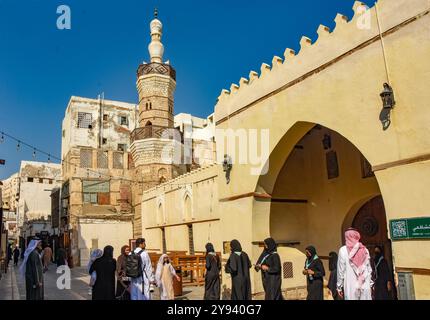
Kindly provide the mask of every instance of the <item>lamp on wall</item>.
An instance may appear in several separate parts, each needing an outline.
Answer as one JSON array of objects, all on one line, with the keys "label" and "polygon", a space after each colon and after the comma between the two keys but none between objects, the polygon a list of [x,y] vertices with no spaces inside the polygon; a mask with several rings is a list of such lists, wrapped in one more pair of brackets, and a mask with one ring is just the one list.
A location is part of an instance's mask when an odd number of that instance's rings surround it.
[{"label": "lamp on wall", "polygon": [[394,97],[394,93],[392,88],[388,83],[384,83],[384,89],[380,95],[381,98],[383,103],[383,108],[386,109],[393,109],[396,103],[395,102]]},{"label": "lamp on wall", "polygon": [[392,88],[388,83],[384,83],[384,89],[381,93],[380,96],[382,100],[383,104],[383,106],[382,110],[380,114],[380,120],[383,126],[383,130],[387,130],[390,126],[391,124],[390,113],[391,111],[394,107],[396,103],[394,97],[394,92]]},{"label": "lamp on wall", "polygon": [[232,169],[232,161],[231,157],[226,154],[224,156],[223,166],[223,170],[226,174],[226,179],[228,185],[230,182],[230,173]]}]

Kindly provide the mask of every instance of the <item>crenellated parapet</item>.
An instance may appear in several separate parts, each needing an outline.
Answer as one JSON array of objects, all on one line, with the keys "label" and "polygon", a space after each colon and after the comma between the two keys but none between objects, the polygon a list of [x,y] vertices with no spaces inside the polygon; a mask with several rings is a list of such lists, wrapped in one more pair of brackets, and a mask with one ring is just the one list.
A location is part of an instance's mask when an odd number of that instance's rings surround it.
[{"label": "crenellated parapet", "polygon": [[408,1],[378,0],[376,4],[370,8],[360,1],[355,1],[353,7],[354,15],[350,20],[343,14],[337,13],[334,19],[336,27],[332,30],[326,26],[320,24],[317,30],[318,37],[314,42],[310,37],[304,36],[300,39],[300,49],[298,53],[288,47],[285,51],[283,58],[275,55],[270,66],[263,62],[259,73],[251,71],[248,78],[241,78],[238,85],[232,83],[230,90],[222,89],[215,110],[215,121],[219,123],[226,120],[228,116],[240,109],[248,106],[263,97],[295,83],[307,75],[318,72],[321,68],[326,67],[370,42],[380,40],[380,36],[413,17],[429,10],[429,0],[412,0]]}]

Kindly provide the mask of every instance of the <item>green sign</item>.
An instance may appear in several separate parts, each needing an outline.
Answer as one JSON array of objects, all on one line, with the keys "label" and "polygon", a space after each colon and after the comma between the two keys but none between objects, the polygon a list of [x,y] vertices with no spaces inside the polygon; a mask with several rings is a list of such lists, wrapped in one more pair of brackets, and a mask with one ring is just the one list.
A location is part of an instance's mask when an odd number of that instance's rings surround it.
[{"label": "green sign", "polygon": [[394,240],[422,239],[430,239],[430,217],[425,217],[421,218],[415,218],[394,220],[390,220],[390,227],[391,239]]}]

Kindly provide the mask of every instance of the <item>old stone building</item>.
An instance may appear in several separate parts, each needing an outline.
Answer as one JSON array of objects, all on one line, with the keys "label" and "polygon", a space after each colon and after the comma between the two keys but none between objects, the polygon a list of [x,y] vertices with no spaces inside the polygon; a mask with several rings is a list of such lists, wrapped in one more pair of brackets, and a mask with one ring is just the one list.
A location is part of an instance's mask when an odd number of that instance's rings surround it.
[{"label": "old stone building", "polygon": [[3,209],[6,210],[16,212],[17,206],[18,195],[19,185],[19,178],[18,173],[15,173],[8,178],[3,181],[3,202],[2,200],[3,205]]},{"label": "old stone building", "polygon": [[51,200],[50,196],[52,189],[61,186],[61,165],[57,164],[31,161],[22,161],[18,175],[17,210],[17,223],[19,230],[19,235],[21,239],[21,245],[27,241],[29,237],[33,237],[42,233],[48,235],[52,234],[51,219]]},{"label": "old stone building", "polygon": [[142,234],[141,212],[142,192],[194,169],[214,162],[214,127],[213,115],[204,120],[187,114],[174,115],[174,93],[176,85],[176,73],[172,66],[163,60],[164,47],[161,42],[162,30],[162,23],[156,17],[151,23],[151,41],[149,48],[151,62],[142,64],[138,67],[137,78],[138,105],[116,101],[75,97],[71,98],[65,113],[62,136],[63,179],[59,225],[60,240],[69,251],[70,261],[73,265],[83,265],[87,263],[91,250],[109,245],[113,246],[116,252],[120,252],[120,248],[130,240]]},{"label": "old stone building", "polygon": [[[352,226],[360,230],[365,244],[371,250],[377,245],[385,247],[386,255],[395,273],[400,299],[428,299],[430,295],[430,232],[429,202],[430,138],[428,127],[430,112],[428,108],[430,74],[430,3],[426,0],[379,0],[374,7],[368,8],[358,0],[354,5],[354,16],[350,19],[341,14],[336,14],[334,31],[322,25],[317,30],[318,40],[302,37],[299,53],[287,48],[283,58],[275,56],[271,66],[263,62],[260,74],[254,71],[227,90],[223,90],[215,107],[216,144],[218,159],[226,154],[234,160],[231,168],[220,164],[191,172],[144,192],[142,202],[142,231],[152,251],[200,251],[208,240],[228,259],[228,241],[237,238],[255,263],[261,252],[263,240],[271,235],[281,245],[278,250],[283,264],[283,288],[286,293],[296,290],[300,292],[307,285],[301,273],[305,259],[304,248],[313,243],[326,266],[329,252],[338,251],[344,242],[343,235],[345,229]],[[263,292],[260,275],[252,271],[252,287],[255,294]],[[242,152],[245,145],[260,155],[260,162],[250,158],[253,152]],[[230,287],[229,275],[222,273],[223,285]],[[229,144],[227,131],[233,135],[233,145]],[[230,176],[227,180],[225,169]]]},{"label": "old stone building", "polygon": [[92,99],[76,97],[72,97],[66,110],[63,122],[62,154],[63,160],[63,181],[61,193],[62,202],[59,222],[60,240],[69,252],[71,265],[84,265],[88,260],[91,249],[102,248],[108,244],[112,244],[117,252],[123,244],[128,242],[132,235],[131,170],[132,161],[129,155],[130,139],[130,134],[136,126],[136,120],[137,110],[136,105],[102,99]]}]

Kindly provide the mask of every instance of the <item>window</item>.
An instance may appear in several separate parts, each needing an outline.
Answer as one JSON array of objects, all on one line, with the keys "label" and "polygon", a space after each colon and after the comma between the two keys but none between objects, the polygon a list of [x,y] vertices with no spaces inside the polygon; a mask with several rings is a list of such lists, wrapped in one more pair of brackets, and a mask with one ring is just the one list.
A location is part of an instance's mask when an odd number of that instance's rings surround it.
[{"label": "window", "polygon": [[118,151],[122,152],[126,152],[127,149],[127,145],[125,144],[118,144]]},{"label": "window", "polygon": [[376,176],[372,170],[372,166],[371,165],[363,155],[361,155],[361,168],[362,178],[368,178]]},{"label": "window", "polygon": [[105,114],[103,116],[103,121],[106,121],[104,122],[108,121],[108,116],[109,115]]},{"label": "window", "polygon": [[149,106],[150,104],[150,110],[152,110],[152,103],[150,101]]},{"label": "window", "polygon": [[62,136],[64,139],[65,135],[65,130],[62,130]]},{"label": "window", "polygon": [[92,168],[92,150],[88,149],[81,149],[80,152],[80,167],[83,168]]},{"label": "window", "polygon": [[116,169],[124,169],[123,161],[124,157],[122,152],[114,152],[113,155],[113,168]]},{"label": "window", "polygon": [[128,120],[127,116],[120,116],[119,123],[120,121],[120,125],[128,126]]},{"label": "window", "polygon": [[102,138],[102,143],[103,145],[107,144],[107,138]]},{"label": "window", "polygon": [[106,151],[98,151],[97,156],[97,167],[103,169],[108,169],[108,152]]},{"label": "window", "polygon": [[92,129],[92,113],[78,112],[78,128],[91,129]]},{"label": "window", "polygon": [[53,179],[49,179],[49,184],[53,184]]},{"label": "window", "polygon": [[293,263],[291,262],[284,262],[283,267],[283,278],[286,279],[294,278],[293,267]]},{"label": "window", "polygon": [[44,180],[43,182],[43,178],[39,178],[39,183],[43,184]]},{"label": "window", "polygon": [[337,154],[335,151],[330,151],[326,153],[326,161],[328,180],[334,179],[339,177],[339,168]]},{"label": "window", "polygon": [[27,178],[27,182],[32,182],[35,180],[32,178]]},{"label": "window", "polygon": [[110,203],[110,186],[109,181],[89,180],[83,180],[82,182],[83,198],[83,202],[88,204],[109,205]]}]

